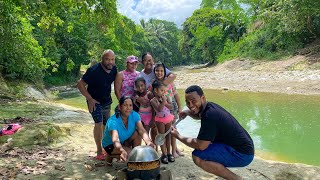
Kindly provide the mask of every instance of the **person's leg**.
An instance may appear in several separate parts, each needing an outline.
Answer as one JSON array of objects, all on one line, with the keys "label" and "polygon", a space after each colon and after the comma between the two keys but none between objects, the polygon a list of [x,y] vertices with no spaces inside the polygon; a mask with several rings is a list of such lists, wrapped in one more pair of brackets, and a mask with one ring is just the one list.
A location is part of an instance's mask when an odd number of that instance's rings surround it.
[{"label": "person's leg", "polygon": [[[101,136],[101,140],[103,139],[105,127],[108,120],[110,116],[111,105],[102,105],[102,109],[103,121],[103,125],[101,130],[102,132]],[[104,151],[103,153],[105,153]]]},{"label": "person's leg", "polygon": [[[179,151],[177,149],[176,138],[173,136],[171,136],[171,142],[172,150],[172,154],[175,158],[179,157],[179,155],[177,151]],[[174,119],[172,123],[174,124],[176,121],[176,119]]]},{"label": "person's leg", "polygon": [[[164,144],[160,146],[161,151],[162,153],[161,158],[161,162],[165,164],[168,164],[167,150],[166,143],[165,141]],[[165,124],[161,122],[156,122],[157,129],[159,134],[164,134],[165,132]]]},{"label": "person's leg", "polygon": [[192,155],[193,160],[195,164],[207,172],[208,172],[215,175],[222,177],[229,180],[238,180],[242,179],[241,177],[235,174],[225,167],[222,164],[210,161],[207,161],[203,160],[196,156]]},{"label": "person's leg", "polygon": [[212,143],[204,150],[194,150],[192,153],[193,159],[196,165],[197,165],[206,171],[225,178],[228,179],[241,179],[241,178],[226,168],[227,167],[243,167],[249,165],[252,161],[254,157],[254,155],[250,155],[242,154],[237,151],[230,146],[229,146],[225,144],[216,143]]},{"label": "person's leg", "polygon": [[100,156],[102,153],[102,137],[104,132],[103,129],[103,117],[102,106],[100,104],[96,104],[95,112],[94,110],[91,114],[93,119],[95,123],[93,130],[93,134],[95,143],[96,144],[97,152],[97,158],[100,159],[101,159]]},{"label": "person's leg", "polygon": [[[165,140],[166,139],[165,143],[166,145],[167,150],[166,148],[166,150],[168,154],[171,152],[171,134],[170,133],[166,136]],[[172,123],[171,122],[166,124],[165,125],[165,132],[164,133],[168,131],[171,127]]]},{"label": "person's leg", "polygon": [[102,122],[98,122],[100,123],[95,123],[93,131],[94,139],[96,144],[97,150],[97,155],[103,154],[102,153],[102,146],[101,142],[102,142],[103,131],[103,127],[104,127]]},{"label": "person's leg", "polygon": [[138,132],[139,131],[134,131],[133,135],[128,139],[124,142],[124,146],[131,147],[133,148],[137,146],[140,146],[142,142],[142,139]]}]

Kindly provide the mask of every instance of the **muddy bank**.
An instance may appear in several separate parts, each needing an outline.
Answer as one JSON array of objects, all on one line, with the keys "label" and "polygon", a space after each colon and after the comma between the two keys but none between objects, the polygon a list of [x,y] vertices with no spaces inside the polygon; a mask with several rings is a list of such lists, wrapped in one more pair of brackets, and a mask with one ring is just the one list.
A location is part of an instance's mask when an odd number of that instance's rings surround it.
[{"label": "muddy bank", "polygon": [[204,88],[209,89],[234,90],[239,91],[264,92],[282,93],[291,94],[320,95],[320,69],[318,64],[309,65],[308,62],[304,56],[297,56],[286,60],[270,62],[266,62],[245,60],[237,60],[229,61],[219,65],[210,68],[194,69],[191,67],[184,67],[176,68],[175,72],[177,75],[177,79],[175,82],[178,88],[184,89],[191,85],[196,84]]}]

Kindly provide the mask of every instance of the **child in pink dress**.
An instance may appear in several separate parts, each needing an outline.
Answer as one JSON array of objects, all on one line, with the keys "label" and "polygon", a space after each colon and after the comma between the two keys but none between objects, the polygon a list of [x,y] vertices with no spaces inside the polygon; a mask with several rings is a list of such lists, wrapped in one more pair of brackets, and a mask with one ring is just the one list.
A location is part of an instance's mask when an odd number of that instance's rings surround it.
[{"label": "child in pink dress", "polygon": [[[172,105],[172,110],[171,108],[170,113],[174,115],[174,120],[173,118],[172,124],[174,124],[179,117],[178,115],[182,110],[182,108],[179,95],[173,82],[172,84],[167,85],[167,89],[166,94],[170,101]],[[155,76],[157,81],[162,81],[165,79],[166,75],[165,70],[166,68],[164,64],[162,63],[157,63],[154,68]],[[182,152],[178,149],[176,141],[176,138],[172,137],[171,140],[172,151],[172,155],[176,158],[180,156],[183,156]]]},{"label": "child in pink dress", "polygon": [[144,78],[140,77],[135,80],[136,95],[135,99],[138,99],[136,98],[140,97],[144,98],[147,103],[145,105],[139,104],[135,101],[134,103],[139,107],[139,114],[143,123],[144,127],[148,133],[150,130],[150,128],[152,124],[152,108],[149,100],[153,98],[153,94],[149,91],[147,90],[146,86],[146,82]]},{"label": "child in pink dress", "polygon": [[[173,121],[174,117],[170,112],[171,107],[172,108],[171,102],[170,101],[166,95],[166,87],[163,83],[162,81],[157,81],[157,80],[152,83],[152,87],[154,96],[155,97],[151,99],[151,105],[155,112],[156,113],[155,117],[155,121],[159,134],[163,134],[170,129],[172,124],[172,119]],[[172,135],[168,134],[165,139],[165,143],[164,144],[160,146],[162,151],[161,162],[165,164],[168,164],[168,162],[174,162],[175,160],[174,155],[170,154],[171,142],[171,136]]]}]

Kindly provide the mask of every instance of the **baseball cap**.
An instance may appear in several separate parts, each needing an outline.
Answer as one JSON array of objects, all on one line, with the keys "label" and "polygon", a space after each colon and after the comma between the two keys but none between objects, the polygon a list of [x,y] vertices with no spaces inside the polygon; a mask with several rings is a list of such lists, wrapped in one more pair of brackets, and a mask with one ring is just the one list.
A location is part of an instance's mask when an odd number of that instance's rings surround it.
[{"label": "baseball cap", "polygon": [[133,55],[127,57],[126,62],[133,63],[134,62],[138,62],[138,57],[137,57]]}]

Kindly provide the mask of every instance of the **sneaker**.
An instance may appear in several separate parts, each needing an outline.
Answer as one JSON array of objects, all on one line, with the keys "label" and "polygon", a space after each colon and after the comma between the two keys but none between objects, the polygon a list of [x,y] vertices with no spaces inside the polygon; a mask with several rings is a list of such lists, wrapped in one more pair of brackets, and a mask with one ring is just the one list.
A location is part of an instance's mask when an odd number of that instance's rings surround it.
[{"label": "sneaker", "polygon": [[105,155],[104,154],[100,154],[96,156],[95,159],[100,161],[104,161],[105,159]]}]

